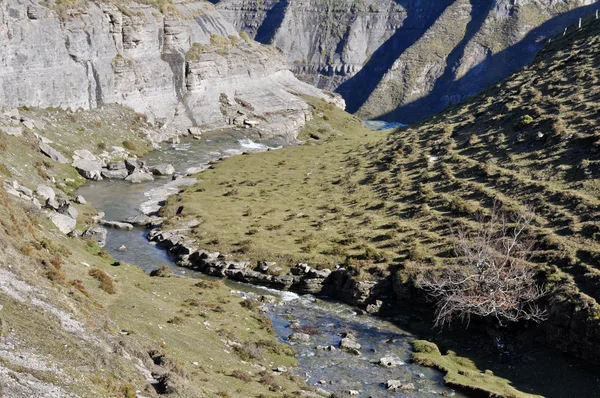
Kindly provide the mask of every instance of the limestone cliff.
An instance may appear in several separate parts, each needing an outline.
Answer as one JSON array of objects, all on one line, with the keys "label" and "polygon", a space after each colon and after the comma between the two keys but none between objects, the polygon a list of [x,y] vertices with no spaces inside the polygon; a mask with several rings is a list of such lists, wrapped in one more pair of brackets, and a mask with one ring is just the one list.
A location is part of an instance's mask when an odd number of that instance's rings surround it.
[{"label": "limestone cliff", "polygon": [[23,106],[77,108],[88,109],[111,103],[126,105],[138,112],[148,115],[158,128],[171,132],[181,132],[189,127],[216,128],[255,119],[266,134],[282,134],[293,137],[310,114],[308,106],[297,94],[307,94],[328,98],[341,104],[338,97],[324,93],[296,79],[274,49],[241,38],[234,27],[224,20],[212,4],[205,2],[166,3],[161,10],[152,6],[134,3],[82,2],[67,8],[68,2],[53,3],[21,0],[7,0],[0,5],[0,35],[3,44],[0,50],[0,108]]},{"label": "limestone cliff", "polygon": [[483,1],[467,0],[266,0],[221,0],[216,6],[235,26],[263,43],[273,44],[286,55],[290,67],[300,79],[343,95],[348,105],[348,110],[366,118],[380,118],[409,122],[439,110],[477,92],[530,62],[548,38],[593,10],[592,0],[487,0]]}]

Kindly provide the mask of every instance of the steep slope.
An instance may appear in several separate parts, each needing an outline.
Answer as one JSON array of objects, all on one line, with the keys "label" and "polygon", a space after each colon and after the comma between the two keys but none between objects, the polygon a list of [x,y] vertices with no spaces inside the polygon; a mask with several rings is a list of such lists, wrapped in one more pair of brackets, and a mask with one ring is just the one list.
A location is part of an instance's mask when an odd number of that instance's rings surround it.
[{"label": "steep slope", "polygon": [[[72,112],[55,109],[23,109],[11,118],[0,113],[0,119],[17,121],[22,127],[22,136],[0,134],[0,396],[13,398],[48,397],[118,397],[216,397],[282,396],[304,388],[303,382],[290,373],[271,374],[269,366],[294,366],[293,350],[278,342],[266,317],[250,309],[224,284],[164,274],[160,277],[151,277],[138,266],[117,262],[93,240],[80,236],[82,231],[94,225],[93,217],[98,214],[90,205],[76,200],[75,188],[85,181],[71,166],[53,160],[39,152],[37,135],[41,134],[67,157],[73,150],[84,148],[99,155],[127,140],[128,146],[142,152],[149,146],[141,137],[148,126],[139,115],[122,106],[110,105],[91,111]],[[69,214],[76,216],[77,229],[67,237],[49,219],[50,210],[43,195],[54,195],[56,200],[70,202]]]},{"label": "steep slope", "polygon": [[233,26],[222,18],[209,2],[163,2],[154,6],[128,2],[22,2],[11,0],[2,3],[0,10],[0,36],[4,38],[0,54],[0,108],[26,106],[92,109],[102,105],[115,103],[132,107],[136,112],[148,115],[157,127],[171,133],[182,132],[193,126],[209,129],[242,123],[247,119],[260,121],[266,135],[279,133],[294,137],[309,115],[307,106],[295,93],[305,93],[337,99],[295,79],[275,50],[241,38]]},{"label": "steep slope", "polygon": [[551,1],[520,1],[498,0],[477,1],[461,0],[427,1],[406,0],[398,1],[323,1],[291,0],[271,1],[221,0],[216,7],[240,30],[246,32],[258,41],[276,46],[287,58],[289,66],[300,79],[343,95],[351,113],[357,112],[363,118],[383,118],[394,121],[412,122],[474,94],[530,62],[548,37],[557,33],[580,17],[590,14],[590,7],[577,9],[593,2],[588,0]]},{"label": "steep slope", "polygon": [[[390,285],[399,303],[422,301],[425,295],[414,286],[413,277],[424,268],[441,269],[460,261],[454,249],[457,236],[451,231],[459,225],[474,229],[477,215],[499,205],[506,214],[516,214],[531,206],[536,216],[529,232],[536,242],[532,260],[542,281],[553,291],[548,301],[549,319],[533,330],[536,337],[545,344],[597,363],[600,337],[599,272],[597,267],[600,257],[599,224],[600,137],[597,123],[599,112],[600,21],[593,16],[585,20],[582,30],[572,26],[566,36],[556,38],[539,54],[534,63],[472,99],[408,128],[388,134],[361,130],[356,120],[342,117],[325,104],[313,101],[316,117],[305,131],[308,142],[319,144],[227,160],[202,175],[202,182],[171,201],[163,211],[170,216],[182,205],[184,212],[173,219],[171,227],[192,218],[202,222],[193,235],[202,248],[234,253],[237,257],[278,262],[279,270],[261,275],[259,266],[245,274],[253,281],[331,295],[364,306],[391,299]],[[208,269],[207,261],[190,259],[188,265]],[[280,277],[291,268],[293,276]],[[329,267],[333,272],[317,271]]]}]

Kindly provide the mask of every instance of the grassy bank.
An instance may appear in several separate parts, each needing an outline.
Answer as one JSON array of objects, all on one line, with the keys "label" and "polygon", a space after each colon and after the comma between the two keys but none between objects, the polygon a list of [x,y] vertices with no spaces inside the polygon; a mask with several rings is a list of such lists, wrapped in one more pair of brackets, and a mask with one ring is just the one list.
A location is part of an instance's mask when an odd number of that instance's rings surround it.
[{"label": "grassy bank", "polygon": [[[177,396],[182,397],[275,397],[288,396],[305,388],[304,382],[289,371],[277,376],[271,369],[280,366],[292,367],[296,364],[293,350],[277,341],[269,319],[259,312],[255,303],[242,300],[221,283],[169,276],[151,277],[134,265],[118,263],[94,243],[61,234],[41,211],[28,201],[9,195],[2,189],[0,194],[0,333],[2,348],[0,355],[0,373],[7,377],[0,384],[0,395],[57,396],[71,392],[83,397]],[[45,123],[44,130],[24,128],[23,136],[15,137],[0,133],[2,157],[2,180],[15,179],[21,184],[34,190],[41,183],[53,187],[59,196],[74,197],[74,191],[83,181],[70,166],[52,161],[38,151],[36,133],[52,140],[51,145],[69,158],[75,149],[87,149],[97,154],[116,146],[128,147],[129,153],[141,154],[149,148],[140,131],[148,126],[138,115],[120,106],[101,110],[73,113],[57,110],[21,109],[21,116]],[[97,213],[90,205],[72,203],[79,210],[78,227],[82,230],[91,224],[91,216]],[[158,391],[148,383],[153,376]]]}]

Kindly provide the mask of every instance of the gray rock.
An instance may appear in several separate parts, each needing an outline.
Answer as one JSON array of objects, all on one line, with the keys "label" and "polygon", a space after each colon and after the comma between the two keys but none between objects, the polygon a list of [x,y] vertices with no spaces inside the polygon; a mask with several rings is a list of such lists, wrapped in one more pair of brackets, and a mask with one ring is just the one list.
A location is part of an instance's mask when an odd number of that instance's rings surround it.
[{"label": "gray rock", "polygon": [[189,128],[188,129],[188,133],[192,135],[193,136],[200,136],[202,133],[201,129],[198,127],[191,127]]},{"label": "gray rock", "polygon": [[66,234],[70,234],[75,228],[76,224],[76,220],[66,215],[52,212],[50,216],[50,219],[54,224],[62,233]]},{"label": "gray rock", "polygon": [[76,220],[78,215],[78,211],[71,203],[67,203],[61,206],[60,206],[57,212],[64,215],[71,217],[71,218]]},{"label": "gray rock", "polygon": [[119,179],[123,180],[127,178],[128,176],[128,171],[125,169],[120,169],[112,170],[108,169],[104,169],[100,172],[103,178],[112,179]]},{"label": "gray rock", "polygon": [[133,173],[139,169],[140,168],[141,168],[140,164],[139,164],[137,159],[131,158],[129,158],[125,160],[125,167],[128,171],[129,173]]},{"label": "gray rock", "polygon": [[350,337],[346,337],[341,340],[340,344],[340,348],[343,350],[351,352],[359,351],[362,347],[354,338],[349,336]]},{"label": "gray rock", "polygon": [[106,243],[107,233],[107,229],[100,227],[91,227],[83,233],[82,237],[86,239],[90,239],[94,241],[101,247],[105,247]]},{"label": "gray rock", "polygon": [[125,180],[130,182],[133,183],[140,183],[154,180],[152,174],[146,172],[140,171],[134,171],[134,172],[125,178]]},{"label": "gray rock", "polygon": [[149,172],[150,172],[155,175],[163,176],[167,176],[172,175],[175,173],[175,168],[170,164],[160,164],[162,165],[157,165],[148,167]]},{"label": "gray rock", "polygon": [[22,122],[25,127],[31,130],[33,130],[35,127],[35,125],[32,120],[26,119],[27,120],[23,120]]},{"label": "gray rock", "polygon": [[85,204],[87,203],[86,199],[81,195],[79,195],[75,198],[75,202],[79,204]]},{"label": "gray rock", "polygon": [[8,135],[13,136],[22,136],[22,128],[19,126],[0,126],[0,129]]},{"label": "gray rock", "polygon": [[54,189],[48,186],[43,184],[39,184],[36,189],[36,191],[37,195],[45,200],[50,199],[54,199],[56,196]]},{"label": "gray rock", "polygon": [[165,220],[160,217],[143,215],[139,215],[127,218],[124,222],[140,227],[154,227],[161,224]]},{"label": "gray rock", "polygon": [[288,341],[299,343],[297,342],[304,343],[309,342],[311,339],[310,335],[303,333],[296,332],[291,334],[288,337]]},{"label": "gray rock", "polygon": [[133,225],[126,223],[114,221],[110,221],[102,220],[99,223],[104,226],[116,229],[125,230],[131,230],[133,229]]},{"label": "gray rock", "polygon": [[55,198],[48,198],[45,203],[45,207],[46,207],[50,209],[57,210],[59,209],[61,205],[57,199]]},{"label": "gray rock", "polygon": [[403,384],[401,388],[406,391],[413,391],[417,389],[413,383],[406,383],[408,384]]},{"label": "gray rock", "polygon": [[404,365],[404,361],[403,363],[400,359],[393,357],[384,357],[379,360],[378,364],[384,367],[390,368],[391,367],[395,367],[400,365]]},{"label": "gray rock", "polygon": [[93,161],[100,162],[100,159],[95,155],[93,153],[86,149],[78,149],[80,150],[75,150],[73,156],[75,160],[82,159]]},{"label": "gray rock", "polygon": [[315,278],[322,278],[324,279],[330,276],[332,272],[330,269],[324,269],[318,270],[314,269],[310,269],[310,271],[308,273],[309,276]]},{"label": "gray rock", "polygon": [[79,173],[83,177],[90,180],[102,180],[102,163],[98,161],[94,160],[84,159],[80,159],[73,162],[72,165]]},{"label": "gray rock", "polygon": [[394,391],[398,390],[402,388],[402,382],[398,380],[388,380],[386,383],[386,387],[388,390],[392,390]]},{"label": "gray rock", "polygon": [[107,168],[110,170],[126,170],[126,166],[125,161],[114,161],[116,162],[112,162],[108,163]]},{"label": "gray rock", "polygon": [[375,300],[377,301],[373,304],[371,304],[367,305],[366,310],[367,313],[371,314],[375,314],[379,312],[382,306],[383,302],[379,300]]},{"label": "gray rock", "polygon": [[38,146],[41,152],[53,160],[57,162],[65,164],[69,162],[67,158],[48,144],[41,140],[38,142]]},{"label": "gray rock", "polygon": [[30,198],[33,197],[33,191],[25,186],[20,185],[18,186],[17,186],[16,190],[22,194]]}]

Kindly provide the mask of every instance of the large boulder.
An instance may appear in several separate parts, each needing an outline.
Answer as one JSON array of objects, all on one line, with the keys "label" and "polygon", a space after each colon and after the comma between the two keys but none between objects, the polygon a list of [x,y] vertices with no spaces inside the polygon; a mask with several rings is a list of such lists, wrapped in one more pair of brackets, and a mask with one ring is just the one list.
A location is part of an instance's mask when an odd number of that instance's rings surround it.
[{"label": "large boulder", "polygon": [[86,230],[82,236],[83,238],[92,240],[96,242],[98,246],[103,247],[106,245],[107,231],[105,228],[100,227],[92,227]]},{"label": "large boulder", "polygon": [[126,223],[122,222],[112,221],[100,220],[100,224],[106,227],[123,230],[131,230],[133,229],[133,225]]},{"label": "large boulder", "polygon": [[136,170],[131,174],[127,177],[124,179],[132,183],[140,183],[154,180],[154,177],[149,173],[141,171]]},{"label": "large boulder", "polygon": [[61,232],[65,234],[69,234],[75,229],[76,225],[76,220],[66,215],[58,213],[51,213],[50,219],[54,224]]},{"label": "large boulder", "polygon": [[36,194],[45,200],[51,199],[54,199],[56,195],[54,189],[48,186],[43,184],[39,184],[36,189]]},{"label": "large boulder", "polygon": [[123,168],[124,169],[104,169],[100,172],[103,178],[112,179],[122,179],[120,180],[126,179],[128,175],[128,171],[127,170]]},{"label": "large boulder", "polygon": [[71,217],[71,218],[76,220],[78,215],[78,211],[77,210],[71,203],[67,202],[67,203],[59,207],[58,212],[58,213]]},{"label": "large boulder", "polygon": [[67,158],[48,144],[42,140],[40,140],[38,144],[38,146],[41,152],[45,155],[49,157],[53,160],[57,162],[65,164],[69,162]]},{"label": "large boulder", "polygon": [[173,175],[175,172],[175,168],[170,164],[159,164],[161,165],[157,165],[148,167],[149,172],[150,172],[155,175],[162,176],[166,176]]},{"label": "large boulder", "polygon": [[97,160],[83,159],[79,159],[72,163],[72,166],[85,178],[91,180],[102,180],[102,163]]}]

